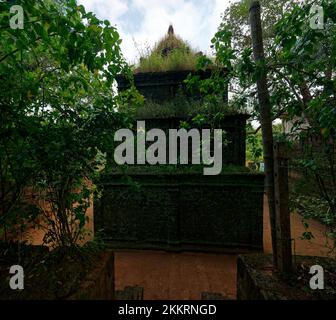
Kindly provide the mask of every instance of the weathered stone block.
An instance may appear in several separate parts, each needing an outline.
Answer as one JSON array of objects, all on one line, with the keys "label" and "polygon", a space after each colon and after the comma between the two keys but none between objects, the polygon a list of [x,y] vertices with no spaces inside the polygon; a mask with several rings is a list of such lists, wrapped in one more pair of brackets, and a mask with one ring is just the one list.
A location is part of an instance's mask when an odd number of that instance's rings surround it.
[{"label": "weathered stone block", "polygon": [[129,176],[140,186],[139,190],[126,183],[121,174],[108,175],[103,178],[100,185],[103,197],[95,202],[95,230],[103,230],[112,247],[121,248],[153,248],[171,250],[203,250],[207,251],[250,250],[263,250],[263,188],[264,176],[260,174],[240,173],[215,176],[206,176],[195,174],[173,174],[168,175],[142,174]]}]

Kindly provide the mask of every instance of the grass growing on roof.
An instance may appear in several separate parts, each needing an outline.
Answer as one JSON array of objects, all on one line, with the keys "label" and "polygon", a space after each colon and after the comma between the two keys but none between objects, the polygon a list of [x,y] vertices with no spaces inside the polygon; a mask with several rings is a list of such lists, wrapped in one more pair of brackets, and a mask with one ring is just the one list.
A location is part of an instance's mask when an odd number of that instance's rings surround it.
[{"label": "grass growing on roof", "polygon": [[198,57],[179,49],[176,49],[170,53],[167,57],[165,57],[158,53],[153,53],[141,59],[139,66],[135,71],[136,73],[147,72],[161,72],[168,71],[195,70],[197,62]]},{"label": "grass growing on roof", "polygon": [[167,35],[160,40],[151,51],[149,50],[141,54],[139,65],[134,70],[135,73],[146,72],[155,72],[187,70],[195,70],[199,54],[184,41],[179,37],[175,35],[172,26],[170,26]]},{"label": "grass growing on roof", "polygon": [[224,115],[241,114],[245,114],[245,110],[239,109],[235,106],[230,104],[228,105],[224,104],[218,97],[218,101],[205,101],[202,99],[195,99],[184,97],[181,95],[177,95],[174,99],[162,103],[158,103],[151,101],[147,101],[136,109],[135,113],[136,119],[157,118],[165,118],[178,117],[182,116],[194,117],[198,115],[203,115],[206,119],[211,119],[215,117],[220,114]]}]

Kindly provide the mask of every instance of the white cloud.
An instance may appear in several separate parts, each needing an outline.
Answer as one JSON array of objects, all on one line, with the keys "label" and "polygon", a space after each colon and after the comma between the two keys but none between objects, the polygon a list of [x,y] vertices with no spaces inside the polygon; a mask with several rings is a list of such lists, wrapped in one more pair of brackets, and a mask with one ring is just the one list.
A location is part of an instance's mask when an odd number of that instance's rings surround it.
[{"label": "white cloud", "polygon": [[[119,32],[123,40],[122,49],[125,57],[132,63],[139,57],[134,42],[138,43],[140,47],[144,47],[146,43],[152,46],[167,32],[169,24],[173,24],[176,33],[186,40],[195,48],[204,52],[209,52],[210,41],[217,29],[220,23],[220,15],[229,4],[229,0],[127,0],[79,0],[87,9],[96,13],[99,18],[110,20],[112,24],[116,24]],[[129,28],[129,26],[134,26],[137,28]]]},{"label": "white cloud", "polygon": [[78,3],[83,4],[87,11],[95,12],[94,13],[101,19],[107,19],[111,21],[113,24],[113,21],[117,21],[121,16],[127,12],[128,8],[127,2],[123,0],[78,0]]}]

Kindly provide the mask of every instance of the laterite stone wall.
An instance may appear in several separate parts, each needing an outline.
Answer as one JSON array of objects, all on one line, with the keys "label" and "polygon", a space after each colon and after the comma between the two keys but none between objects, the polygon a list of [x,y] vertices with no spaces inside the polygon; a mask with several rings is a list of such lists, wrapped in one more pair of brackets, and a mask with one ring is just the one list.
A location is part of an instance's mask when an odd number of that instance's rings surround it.
[{"label": "laterite stone wall", "polygon": [[260,174],[242,173],[235,174],[225,174],[217,176],[204,176],[196,174],[145,175],[145,174],[129,176],[139,188],[126,183],[122,175],[114,174],[106,175],[101,182],[102,197],[95,202],[95,230],[103,229],[112,247],[117,248],[212,251],[247,250],[262,250],[263,242],[263,188],[264,176]]},{"label": "laterite stone wall", "polygon": [[101,254],[100,259],[97,259],[92,269],[89,273],[81,283],[79,289],[74,294],[67,298],[67,300],[111,300],[115,299],[115,283],[114,252],[107,250]]}]

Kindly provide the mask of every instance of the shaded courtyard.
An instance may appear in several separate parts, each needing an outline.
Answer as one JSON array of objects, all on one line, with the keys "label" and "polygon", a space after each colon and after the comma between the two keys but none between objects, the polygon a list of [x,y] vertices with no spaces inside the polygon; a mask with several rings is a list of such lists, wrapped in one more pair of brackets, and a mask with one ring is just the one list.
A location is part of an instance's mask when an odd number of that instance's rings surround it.
[{"label": "shaded courtyard", "polygon": [[[143,287],[144,299],[154,300],[161,299],[177,300],[201,299],[202,293],[219,294],[228,299],[236,299],[236,254],[212,253],[186,252],[177,253],[171,252],[147,250],[115,250],[115,284],[116,290],[122,290],[128,286],[138,286]],[[314,236],[313,240],[302,240],[301,236],[305,230],[299,214],[291,213],[291,220],[292,246],[294,255],[327,256],[329,251],[325,244],[326,240],[325,233],[325,226],[314,220],[309,221],[310,229]],[[264,202],[264,253],[271,253],[271,239],[267,201],[265,197]],[[29,241],[35,244],[42,243],[43,232],[35,231],[28,236]],[[92,217],[93,207],[88,210],[91,219],[88,228],[93,231]]]}]

